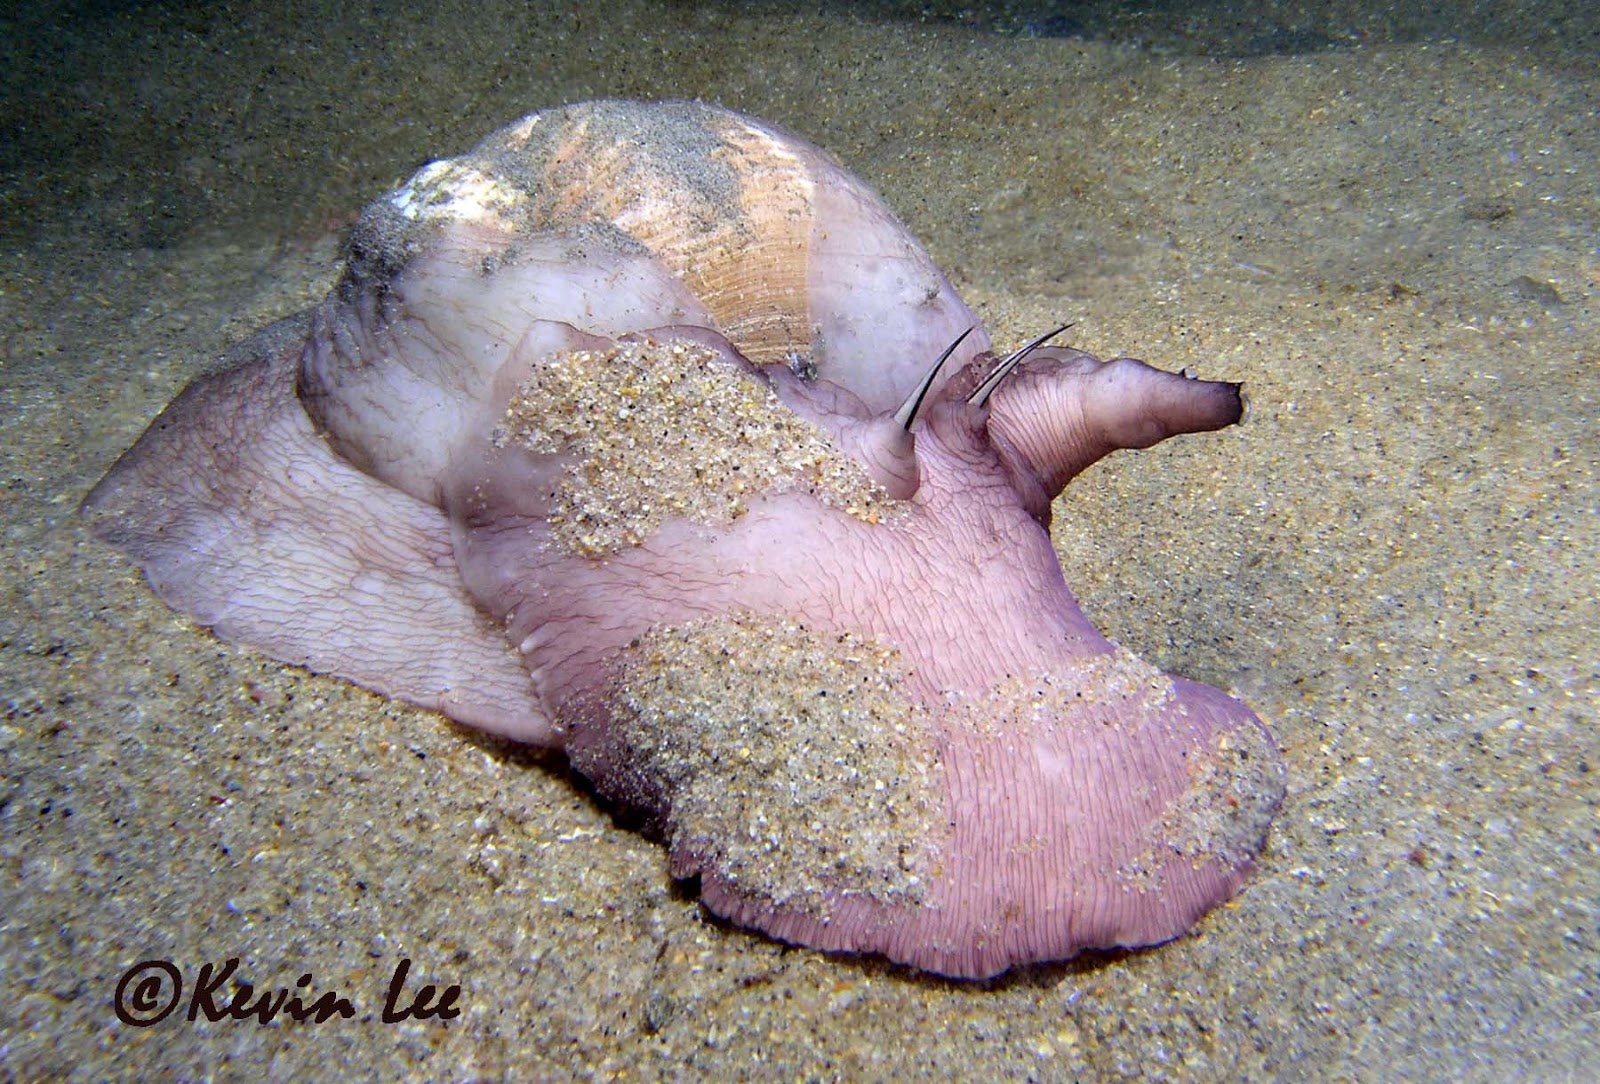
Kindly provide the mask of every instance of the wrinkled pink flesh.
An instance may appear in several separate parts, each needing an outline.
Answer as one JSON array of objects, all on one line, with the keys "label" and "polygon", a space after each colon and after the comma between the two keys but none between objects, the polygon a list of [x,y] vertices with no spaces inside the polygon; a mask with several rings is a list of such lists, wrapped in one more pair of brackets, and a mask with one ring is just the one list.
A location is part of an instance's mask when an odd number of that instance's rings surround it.
[{"label": "wrinkled pink flesh", "polygon": [[[653,628],[731,611],[791,616],[817,629],[855,633],[898,648],[911,674],[907,694],[936,716],[950,697],[975,697],[1011,676],[1047,672],[1061,679],[1115,648],[1088,624],[1065,584],[1046,529],[1050,500],[1074,474],[1110,451],[1237,422],[1242,406],[1237,386],[1188,380],[1124,359],[1104,365],[1074,350],[1040,351],[977,411],[961,398],[984,374],[969,344],[916,426],[915,457],[880,420],[971,315],[943,281],[925,321],[902,309],[875,320],[863,282],[904,283],[894,261],[908,260],[925,279],[931,264],[907,234],[876,248],[838,242],[839,276],[813,269],[820,297],[832,281],[857,284],[824,301],[833,384],[770,373],[782,396],[873,469],[915,481],[910,519],[893,529],[871,526],[794,492],[760,498],[731,526],[670,522],[638,547],[595,560],[550,547],[542,503],[559,463],[487,453],[485,441],[512,390],[538,358],[651,328],[694,328],[708,343],[722,340],[683,284],[642,257],[540,236],[517,238],[517,259],[487,273],[508,240],[467,226],[443,231],[381,287],[334,295],[313,313],[272,327],[232,352],[229,369],[198,380],[175,400],[84,502],[91,529],[140,563],[160,597],[226,638],[527,742],[563,745],[602,790],[630,800],[603,702],[609,668],[630,641]],[[1136,885],[1125,868],[1150,849],[1151,827],[1190,784],[1193,759],[1226,735],[1271,750],[1258,719],[1220,691],[1177,679],[1175,700],[1140,717],[1078,711],[1024,734],[984,738],[936,724],[949,833],[937,841],[939,872],[922,903],[893,905],[861,896],[835,899],[827,916],[773,904],[759,884],[732,884],[714,864],[681,845],[672,857],[678,875],[700,874],[706,906],[736,922],[815,948],[869,951],[946,975],[979,976],[1092,948],[1149,944],[1176,936],[1237,889],[1261,843],[1259,831],[1220,854],[1158,853],[1154,880]],[[859,231],[899,228],[881,205],[853,191],[829,213],[862,215]],[[1262,831],[1282,789],[1274,753],[1258,793],[1245,796]],[[670,820],[670,793],[650,812]]]}]

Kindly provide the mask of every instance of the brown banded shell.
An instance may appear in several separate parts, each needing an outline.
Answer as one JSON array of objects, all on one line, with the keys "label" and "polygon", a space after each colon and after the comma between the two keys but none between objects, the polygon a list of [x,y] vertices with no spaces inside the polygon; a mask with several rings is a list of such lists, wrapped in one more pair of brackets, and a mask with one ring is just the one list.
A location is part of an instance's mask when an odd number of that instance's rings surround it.
[{"label": "brown banded shell", "polygon": [[[895,407],[942,349],[977,320],[933,261],[877,195],[825,151],[765,122],[695,102],[596,101],[535,113],[489,136],[468,154],[433,164],[364,215],[352,254],[383,266],[350,268],[351,279],[376,280],[426,242],[426,228],[441,219],[474,221],[495,235],[487,263],[516,258],[527,239],[556,237],[648,258],[682,283],[744,356],[758,365],[782,364],[847,387],[877,411]],[[951,371],[990,347],[980,328],[951,360]],[[659,324],[693,323],[692,313],[662,312]],[[573,318],[576,327],[603,336],[634,329],[591,326]],[[886,358],[874,345],[888,338],[901,348]]]}]

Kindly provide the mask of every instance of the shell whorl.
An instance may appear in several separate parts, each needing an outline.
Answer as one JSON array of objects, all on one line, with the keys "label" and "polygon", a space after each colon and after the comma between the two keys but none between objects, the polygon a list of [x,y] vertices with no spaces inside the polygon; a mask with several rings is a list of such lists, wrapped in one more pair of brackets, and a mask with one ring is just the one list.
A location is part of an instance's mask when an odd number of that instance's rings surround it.
[{"label": "shell whorl", "polygon": [[[546,128],[555,146],[528,156],[526,145],[509,157],[545,167],[529,225],[555,229],[567,222],[608,222],[639,243],[683,281],[714,315],[722,332],[755,364],[781,362],[796,342],[808,341],[806,279],[814,210],[814,175],[821,151],[780,138],[773,131],[729,114],[700,111],[695,123],[662,123],[648,142],[629,138],[643,120],[626,112],[594,111]],[[524,133],[529,142],[539,134],[538,114],[512,131],[509,147]]]},{"label": "shell whorl", "polygon": [[[493,134],[468,154],[429,165],[367,213],[383,243],[365,246],[384,262],[423,246],[428,228],[460,223],[500,234],[504,254],[514,255],[519,238],[556,235],[623,254],[646,255],[683,284],[709,312],[719,331],[756,365],[805,363],[824,378],[848,387],[875,409],[891,409],[953,335],[977,322],[931,259],[878,197],[822,149],[764,122],[702,103],[599,101],[534,113]],[[370,278],[386,269],[359,265],[354,243],[351,275]],[[958,364],[989,346],[981,332],[965,347]],[[886,332],[903,357],[879,357]]]}]

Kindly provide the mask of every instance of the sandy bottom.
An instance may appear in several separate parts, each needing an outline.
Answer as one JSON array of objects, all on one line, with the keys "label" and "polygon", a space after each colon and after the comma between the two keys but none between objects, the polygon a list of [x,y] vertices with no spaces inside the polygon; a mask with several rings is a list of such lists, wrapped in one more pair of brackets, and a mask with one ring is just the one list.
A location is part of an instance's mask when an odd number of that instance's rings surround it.
[{"label": "sandy bottom", "polygon": [[[6,24],[0,151],[0,327],[7,437],[0,451],[0,822],[0,1078],[651,1079],[1586,1079],[1600,1056],[1600,486],[1600,142],[1597,20],[1579,5],[1494,5],[1494,22],[1442,26],[1375,3],[1213,9],[1011,5],[965,19],[799,13],[788,4],[433,8],[333,18],[314,6],[66,8]],[[1246,382],[1255,407],[1248,426],[1100,464],[1059,502],[1056,538],[1084,607],[1109,633],[1162,667],[1234,690],[1274,725],[1290,765],[1290,793],[1258,875],[1190,937],[1153,951],[1026,969],[989,984],[961,984],[779,945],[714,923],[668,877],[662,848],[616,824],[550,759],[481,741],[444,721],[225,646],[157,604],[132,569],[75,524],[76,501],[167,400],[231,340],[309,303],[333,281],[345,215],[414,169],[536,106],[602,94],[707,96],[785,123],[829,146],[885,193],[1007,342],[1072,318],[1076,345]],[[185,1019],[196,984],[231,958],[260,990],[344,994],[357,1014],[324,1022]],[[120,977],[145,960],[169,960],[186,982],[181,1008],[151,1028],[122,1024],[112,1006]],[[458,1018],[384,1021],[385,992],[400,961],[411,960],[402,1007],[427,983],[460,985]]]}]

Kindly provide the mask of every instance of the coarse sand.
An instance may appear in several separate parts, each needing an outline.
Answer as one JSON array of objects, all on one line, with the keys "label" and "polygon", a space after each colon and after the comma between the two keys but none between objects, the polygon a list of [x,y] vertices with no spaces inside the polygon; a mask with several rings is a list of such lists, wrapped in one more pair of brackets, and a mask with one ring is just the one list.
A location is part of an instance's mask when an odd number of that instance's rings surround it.
[{"label": "coarse sand", "polygon": [[[935,1079],[1023,1080],[1584,1080],[1600,1065],[1600,192],[1600,10],[1582,2],[1401,6],[1385,3],[933,4],[651,3],[358,5],[38,4],[0,18],[0,382],[8,436],[0,452],[0,1077],[19,1080]],[[222,644],[157,603],[136,572],[77,523],[76,502],[173,394],[229,344],[328,289],[351,213],[417,168],[536,108],[601,95],[707,97],[784,124],[831,149],[885,195],[1007,345],[1071,319],[1073,345],[1248,385],[1249,424],[1100,463],[1057,501],[1054,537],[1085,611],[1109,634],[1159,666],[1236,692],[1273,725],[1289,764],[1289,794],[1259,869],[1237,899],[1171,945],[961,983],[793,948],[711,921],[667,872],[665,851],[599,806],[557,758],[490,742],[441,719]],[[350,1001],[350,1019],[205,1019],[207,967],[221,1008],[239,986]],[[178,1010],[149,1028],[121,1022],[167,973],[142,963],[165,960],[185,983]],[[430,982],[454,1018],[402,1013]],[[408,959],[393,1012],[384,997]]]}]

